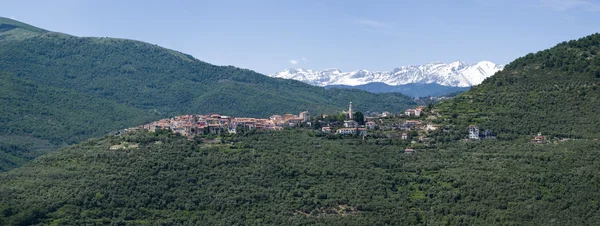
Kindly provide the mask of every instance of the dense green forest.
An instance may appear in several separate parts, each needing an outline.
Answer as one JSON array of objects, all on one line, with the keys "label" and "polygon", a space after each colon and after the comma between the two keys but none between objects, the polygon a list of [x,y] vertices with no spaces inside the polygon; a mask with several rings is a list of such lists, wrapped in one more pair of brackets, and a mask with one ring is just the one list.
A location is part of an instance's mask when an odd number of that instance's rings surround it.
[{"label": "dense green forest", "polygon": [[507,65],[504,70],[497,73],[469,91],[458,96],[437,106],[438,110],[448,117],[444,123],[451,125],[466,132],[466,125],[475,124],[481,127],[491,129],[499,133],[499,138],[514,139],[523,135],[533,136],[539,132],[552,137],[565,138],[600,138],[600,86],[600,34],[594,34],[580,39],[561,43],[552,48],[524,56]]},{"label": "dense green forest", "polygon": [[[250,134],[222,137],[220,142],[192,140],[165,132],[150,133],[143,132],[117,137],[90,140],[38,158],[20,168],[0,174],[0,224],[20,225],[41,224],[59,225],[72,224],[182,224],[201,225],[274,224],[281,225],[302,224],[369,225],[384,224],[407,225],[593,225],[600,221],[600,175],[600,141],[580,140],[547,145],[498,141],[452,144],[417,150],[415,154],[403,154],[404,147],[400,140],[368,137],[364,141],[352,137],[333,139],[319,136],[312,131],[295,129],[279,132]],[[137,148],[122,150],[109,150],[109,146],[124,142],[141,145]]]},{"label": "dense green forest", "polygon": [[90,137],[99,137],[116,128],[124,128],[133,124],[141,124],[155,117],[148,112],[121,104],[108,101],[93,96],[82,94],[76,91],[50,87],[29,82],[10,74],[0,72],[0,108],[2,112],[0,116],[0,172],[23,164],[24,160],[29,160],[62,144],[72,144]]},{"label": "dense green forest", "polygon": [[48,31],[5,18],[0,18],[0,77],[2,89],[0,95],[0,171],[17,166],[52,147],[71,144],[127,127],[136,126],[149,121],[181,114],[203,114],[214,113],[245,117],[267,117],[273,114],[297,113],[306,110],[317,113],[331,113],[344,109],[351,100],[357,109],[365,111],[398,111],[417,104],[402,94],[374,94],[362,91],[337,89],[327,90],[292,80],[274,79],[252,71],[231,66],[215,66],[196,59],[188,55],[139,41],[111,38],[84,38]]}]

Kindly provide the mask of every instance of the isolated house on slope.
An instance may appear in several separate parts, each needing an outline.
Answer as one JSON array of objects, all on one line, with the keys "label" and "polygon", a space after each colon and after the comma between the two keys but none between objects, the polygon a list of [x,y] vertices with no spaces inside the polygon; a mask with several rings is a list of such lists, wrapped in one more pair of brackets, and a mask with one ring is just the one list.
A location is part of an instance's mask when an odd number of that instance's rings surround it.
[{"label": "isolated house on slope", "polygon": [[541,135],[541,133],[538,133],[538,135],[529,141],[532,143],[537,144],[543,144],[547,143],[546,137]]},{"label": "isolated house on slope", "polygon": [[475,140],[479,140],[479,129],[478,127],[474,125],[470,125],[468,128],[469,132],[469,139]]}]

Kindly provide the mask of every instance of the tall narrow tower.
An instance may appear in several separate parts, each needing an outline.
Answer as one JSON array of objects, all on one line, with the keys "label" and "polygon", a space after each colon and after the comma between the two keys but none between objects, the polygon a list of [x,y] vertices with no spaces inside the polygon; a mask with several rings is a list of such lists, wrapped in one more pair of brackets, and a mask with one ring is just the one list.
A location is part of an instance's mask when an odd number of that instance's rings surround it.
[{"label": "tall narrow tower", "polygon": [[352,113],[353,115],[352,110],[352,103],[351,101],[349,105],[349,109],[348,113],[349,119],[352,119]]}]

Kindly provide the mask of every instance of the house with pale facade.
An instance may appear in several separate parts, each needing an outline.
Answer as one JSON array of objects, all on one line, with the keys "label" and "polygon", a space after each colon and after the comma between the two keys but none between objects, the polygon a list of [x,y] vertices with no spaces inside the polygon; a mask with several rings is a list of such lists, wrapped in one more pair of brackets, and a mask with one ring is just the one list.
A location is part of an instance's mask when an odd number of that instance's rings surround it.
[{"label": "house with pale facade", "polygon": [[438,125],[431,124],[427,124],[426,129],[426,130],[433,131],[438,129]]},{"label": "house with pale facade", "polygon": [[547,143],[547,141],[546,137],[541,135],[541,133],[538,133],[538,135],[534,137],[534,138],[530,140],[531,143],[538,144],[543,144]]},{"label": "house with pale facade", "polygon": [[421,116],[422,112],[422,110],[416,109],[407,109],[406,111],[405,109],[404,115],[409,116],[413,116],[417,117]]},{"label": "house with pale facade", "polygon": [[341,128],[337,130],[337,134],[343,134],[341,135],[350,134],[356,134],[357,129],[355,128]]},{"label": "house with pale facade", "polygon": [[468,128],[469,134],[469,139],[475,140],[479,140],[479,129],[478,127],[474,125],[470,125]]}]

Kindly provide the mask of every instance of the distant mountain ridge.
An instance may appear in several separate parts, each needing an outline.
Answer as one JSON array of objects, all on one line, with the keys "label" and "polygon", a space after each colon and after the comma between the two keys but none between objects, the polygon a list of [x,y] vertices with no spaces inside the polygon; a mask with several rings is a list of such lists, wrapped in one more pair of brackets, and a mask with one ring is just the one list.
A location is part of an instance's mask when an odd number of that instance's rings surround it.
[{"label": "distant mountain ridge", "polygon": [[498,65],[489,61],[481,61],[477,63],[469,65],[461,61],[456,61],[448,64],[440,62],[435,62],[423,65],[402,66],[389,71],[376,71],[360,70],[349,72],[343,72],[335,68],[319,71],[300,69],[287,69],[275,74],[270,75],[271,77],[292,79],[319,86],[338,85],[346,85],[353,86],[362,85],[375,82],[383,83],[394,86],[414,83],[427,84],[435,83],[443,86],[464,87],[468,87],[480,84],[485,79],[491,76],[505,67],[502,65]]}]

